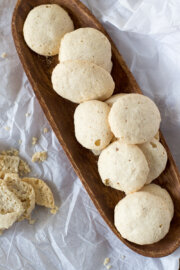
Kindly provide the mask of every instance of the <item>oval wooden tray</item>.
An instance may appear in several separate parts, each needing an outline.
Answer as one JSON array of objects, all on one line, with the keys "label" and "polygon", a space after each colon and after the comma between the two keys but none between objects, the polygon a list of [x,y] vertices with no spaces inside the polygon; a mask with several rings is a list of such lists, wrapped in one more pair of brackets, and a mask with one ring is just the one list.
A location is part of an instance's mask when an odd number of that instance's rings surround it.
[{"label": "oval wooden tray", "polygon": [[140,246],[132,243],[123,239],[114,226],[113,218],[114,208],[117,203],[124,195],[122,192],[112,189],[103,185],[98,174],[97,167],[97,158],[89,151],[82,147],[76,140],[74,134],[73,115],[76,105],[58,96],[52,88],[51,81],[51,73],[53,68],[57,62],[57,57],[48,58],[39,56],[28,48],[24,41],[23,34],[23,23],[29,11],[34,7],[41,4],[51,3],[55,3],[60,5],[68,11],[75,25],[75,28],[82,27],[93,27],[100,30],[107,35],[112,45],[112,54],[113,66],[112,75],[116,85],[115,93],[122,92],[141,93],[140,89],[114,44],[101,25],[85,6],[77,0],[19,0],[15,8],[12,21],[12,31],[15,44],[17,51],[27,76],[42,107],[44,112],[69,159],[92,200],[102,216],[111,229],[123,243],[136,252],[145,256],[154,257],[158,257],[165,256],[173,252],[176,248],[180,246],[180,184],[178,171],[168,148],[161,134],[161,141],[167,150],[169,158],[166,169],[156,182],[169,191],[173,199],[175,207],[175,214],[171,224],[170,230],[166,237],[156,244]]}]

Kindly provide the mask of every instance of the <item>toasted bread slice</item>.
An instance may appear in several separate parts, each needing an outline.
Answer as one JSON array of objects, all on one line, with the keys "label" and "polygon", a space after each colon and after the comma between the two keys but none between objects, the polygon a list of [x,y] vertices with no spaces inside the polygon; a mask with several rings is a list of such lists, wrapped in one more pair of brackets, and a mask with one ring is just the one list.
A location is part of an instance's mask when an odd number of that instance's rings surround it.
[{"label": "toasted bread slice", "polygon": [[36,204],[47,207],[47,208],[51,208],[51,213],[55,214],[57,210],[57,207],[55,206],[54,199],[51,189],[49,187],[43,180],[35,178],[23,178],[22,180],[27,183],[32,185],[33,189],[34,187],[35,195],[35,200]]}]

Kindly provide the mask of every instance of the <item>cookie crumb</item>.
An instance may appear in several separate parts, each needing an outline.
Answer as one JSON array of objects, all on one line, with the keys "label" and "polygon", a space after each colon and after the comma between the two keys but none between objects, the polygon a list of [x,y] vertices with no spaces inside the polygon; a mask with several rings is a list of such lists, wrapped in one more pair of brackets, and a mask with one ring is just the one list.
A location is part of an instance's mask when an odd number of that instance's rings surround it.
[{"label": "cookie crumb", "polygon": [[125,255],[122,255],[121,258],[124,259],[125,259]]},{"label": "cookie crumb", "polygon": [[11,130],[10,129],[10,128],[11,127],[7,126],[3,128],[7,131]]},{"label": "cookie crumb", "polygon": [[32,137],[32,145],[35,145],[36,144],[38,139],[36,137]]},{"label": "cookie crumb", "polygon": [[29,222],[30,225],[32,225],[37,221],[34,219],[30,219]]},{"label": "cookie crumb", "polygon": [[46,134],[48,131],[48,129],[46,128],[43,129],[44,134]]},{"label": "cookie crumb", "polygon": [[22,140],[20,140],[18,142],[20,146],[22,144]]},{"label": "cookie crumb", "polygon": [[103,263],[105,267],[110,261],[110,258],[108,257],[107,256],[104,260],[104,263]]},{"label": "cookie crumb", "polygon": [[5,52],[4,51],[1,55],[1,58],[5,59],[7,57],[7,53]]},{"label": "cookie crumb", "polygon": [[51,214],[56,214],[58,210],[58,207],[56,206],[50,210]]},{"label": "cookie crumb", "polygon": [[110,264],[105,267],[109,270],[112,266]]},{"label": "cookie crumb", "polygon": [[32,162],[42,162],[46,160],[47,158],[47,152],[45,151],[41,151],[43,152],[35,152],[32,157]]},{"label": "cookie crumb", "polygon": [[30,113],[26,113],[25,116],[28,117],[30,116]]}]

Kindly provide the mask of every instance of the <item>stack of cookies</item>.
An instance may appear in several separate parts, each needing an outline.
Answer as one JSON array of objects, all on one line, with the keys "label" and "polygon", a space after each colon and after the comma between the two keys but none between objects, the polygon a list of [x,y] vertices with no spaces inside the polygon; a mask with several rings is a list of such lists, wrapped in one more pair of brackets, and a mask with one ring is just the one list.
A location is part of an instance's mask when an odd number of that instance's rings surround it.
[{"label": "stack of cookies", "polygon": [[[75,110],[74,117],[75,136],[78,142],[84,147],[99,155],[98,164],[98,170],[103,183],[107,186],[125,192],[126,197],[119,202],[115,209],[115,226],[124,238],[138,244],[150,244],[159,241],[167,234],[174,211],[172,200],[167,191],[154,184],[149,184],[162,173],[166,166],[167,160],[167,154],[165,149],[159,141],[159,130],[161,119],[160,113],[155,103],[147,97],[140,94],[118,94],[112,96],[115,86],[113,79],[110,73],[112,68],[111,53],[111,44],[104,34],[94,28],[80,28],[73,31],[73,24],[68,14],[57,5],[43,5],[32,10],[28,16],[24,25],[24,37],[29,47],[36,52],[46,56],[59,53],[59,62],[52,72],[52,81],[53,89],[62,97],[74,103],[80,103]],[[40,27],[38,39],[37,34],[29,35],[30,30],[36,32],[37,21]],[[48,31],[44,31],[43,27],[45,23],[49,26]],[[35,16],[36,20],[32,21]]]}]

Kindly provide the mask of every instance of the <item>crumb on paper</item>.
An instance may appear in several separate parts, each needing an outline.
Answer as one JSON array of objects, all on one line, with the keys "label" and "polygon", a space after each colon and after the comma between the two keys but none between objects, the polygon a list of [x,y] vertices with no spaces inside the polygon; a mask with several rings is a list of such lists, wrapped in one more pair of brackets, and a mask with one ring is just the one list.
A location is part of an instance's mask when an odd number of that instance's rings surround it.
[{"label": "crumb on paper", "polygon": [[4,51],[1,55],[1,58],[5,59],[7,57],[7,53],[5,52]]},{"label": "crumb on paper", "polygon": [[105,267],[110,261],[110,258],[108,257],[107,256],[104,260],[104,263],[103,263]]},{"label": "crumb on paper", "polygon": [[125,255],[122,255],[121,258],[124,259],[125,259]]},{"label": "crumb on paper", "polygon": [[37,221],[34,219],[29,219],[29,224],[32,225]]},{"label": "crumb on paper", "polygon": [[20,145],[22,144],[22,140],[20,139],[18,142],[19,146]]},{"label": "crumb on paper", "polygon": [[28,117],[30,116],[30,113],[26,113],[25,116]]},{"label": "crumb on paper", "polygon": [[112,266],[110,264],[105,267],[109,270]]},{"label": "crumb on paper", "polygon": [[56,206],[50,210],[51,214],[56,214],[58,210],[58,207]]},{"label": "crumb on paper", "polygon": [[32,137],[32,145],[35,145],[36,144],[38,139],[36,137]]},{"label": "crumb on paper", "polygon": [[7,131],[11,130],[10,129],[10,128],[11,127],[7,126],[3,128]]},{"label": "crumb on paper", "polygon": [[32,157],[32,162],[42,162],[46,160],[47,158],[47,152],[45,151],[41,151],[43,152],[35,152]]},{"label": "crumb on paper", "polygon": [[48,131],[48,129],[46,128],[43,129],[44,134],[46,134]]}]

